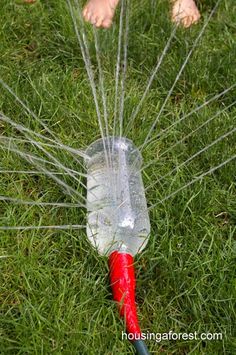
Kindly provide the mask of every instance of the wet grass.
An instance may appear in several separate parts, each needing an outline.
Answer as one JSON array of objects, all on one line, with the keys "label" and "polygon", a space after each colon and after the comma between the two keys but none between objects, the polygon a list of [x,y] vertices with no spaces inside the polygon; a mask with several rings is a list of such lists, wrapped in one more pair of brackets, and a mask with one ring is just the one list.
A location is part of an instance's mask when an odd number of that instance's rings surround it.
[{"label": "wet grass", "polygon": [[[137,258],[137,297],[141,325],[144,332],[164,333],[171,331],[178,333],[222,333],[222,340],[175,340],[149,341],[148,346],[152,354],[234,354],[236,347],[234,335],[236,286],[235,269],[236,248],[235,233],[236,214],[235,193],[235,160],[161,203],[150,211],[152,230],[148,247]],[[109,287],[107,261],[93,250],[87,242],[85,231],[0,231],[0,310],[1,314],[0,333],[0,354],[132,354],[132,345],[121,337],[124,326],[118,315]],[[0,76],[55,133],[64,144],[83,149],[100,135],[95,109],[80,51],[65,3],[52,0],[48,2],[36,1],[30,5],[22,1],[9,1],[2,5],[0,23]],[[211,147],[187,164],[160,181],[161,177],[169,172],[216,139],[235,127],[236,110],[234,105],[187,139],[183,138],[236,99],[234,89],[175,126],[166,134],[161,134],[143,150],[144,164],[154,161],[143,173],[145,187],[157,182],[147,190],[148,206],[165,198],[192,180],[235,154],[235,133]],[[235,18],[235,5],[233,0],[222,0],[219,10],[214,16],[169,99],[152,136],[158,135],[170,125],[202,103],[235,83],[236,73]],[[145,1],[142,6],[133,5],[130,23],[129,52],[124,120],[125,127],[133,110],[140,100],[151,71],[172,30],[168,15],[168,2]],[[206,1],[201,5],[203,20],[190,30],[178,29],[172,45],[151,88],[149,95],[128,134],[138,147],[142,144],[184,60],[215,1]],[[26,206],[0,202],[0,226],[85,224],[85,209]],[[71,198],[52,180],[42,175],[12,174],[0,173],[0,194],[26,200],[56,202],[75,202],[77,198]],[[99,31],[109,108],[109,125],[113,124],[114,90],[114,75],[117,46],[118,18],[110,31]],[[15,121],[49,137],[48,133],[1,87],[0,94],[1,111]],[[1,170],[31,170],[36,168],[8,149],[0,148]],[[62,164],[79,171],[83,168],[65,151],[47,148]],[[22,138],[22,134],[0,121],[0,135]],[[18,148],[46,159],[46,154],[27,143],[20,143]],[[85,190],[72,177],[64,176],[65,182],[85,196]],[[87,27],[92,60],[96,71],[94,42],[91,29]],[[174,148],[162,155],[172,144]]]}]

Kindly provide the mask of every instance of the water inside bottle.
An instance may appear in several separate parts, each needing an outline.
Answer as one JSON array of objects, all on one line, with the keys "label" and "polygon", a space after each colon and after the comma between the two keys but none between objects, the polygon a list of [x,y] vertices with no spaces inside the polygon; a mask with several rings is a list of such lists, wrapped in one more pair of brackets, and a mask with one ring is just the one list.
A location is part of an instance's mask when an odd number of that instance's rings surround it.
[{"label": "water inside bottle", "polygon": [[150,230],[150,223],[142,178],[140,170],[142,163],[142,158],[140,153],[131,141],[122,137],[107,137],[104,141],[101,139],[93,143],[87,148],[86,153],[91,159],[86,160],[88,178],[87,179],[87,236],[94,247],[102,254],[108,254],[115,250],[128,253],[134,255],[139,252],[146,246]]}]

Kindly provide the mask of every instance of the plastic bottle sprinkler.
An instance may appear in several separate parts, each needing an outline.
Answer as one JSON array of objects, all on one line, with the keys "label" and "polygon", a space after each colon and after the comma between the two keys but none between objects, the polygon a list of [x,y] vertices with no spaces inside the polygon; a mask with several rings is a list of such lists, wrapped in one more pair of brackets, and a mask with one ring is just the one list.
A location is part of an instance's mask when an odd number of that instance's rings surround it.
[{"label": "plastic bottle sprinkler", "polygon": [[119,314],[124,318],[127,332],[130,336],[138,354],[142,355],[149,354],[145,344],[141,338],[141,331],[138,322],[137,312],[135,302],[135,283],[134,256],[143,250],[147,243],[150,230],[150,224],[143,184],[140,170],[142,163],[142,158],[140,153],[131,140],[121,137],[107,137],[104,140],[100,139],[91,144],[87,149],[86,153],[89,158],[86,162],[88,176],[87,181],[87,236],[91,243],[101,255],[107,255],[109,259],[110,279],[114,299],[118,304]]}]

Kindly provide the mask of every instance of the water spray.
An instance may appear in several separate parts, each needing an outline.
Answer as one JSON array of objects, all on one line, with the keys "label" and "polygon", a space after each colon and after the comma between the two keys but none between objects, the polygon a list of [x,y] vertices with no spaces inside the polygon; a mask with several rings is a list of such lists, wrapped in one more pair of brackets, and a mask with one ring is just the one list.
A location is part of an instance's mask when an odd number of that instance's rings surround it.
[{"label": "water spray", "polygon": [[145,248],[150,232],[150,223],[141,172],[142,156],[131,140],[121,137],[107,137],[104,139],[100,139],[94,142],[87,148],[86,153],[88,157],[85,161],[88,175],[87,182],[87,237],[91,243],[101,255],[105,255],[109,258],[110,280],[114,300],[117,302],[120,315],[125,321],[127,333],[131,335],[132,340],[138,355],[145,355],[149,354],[145,344],[141,338],[141,330],[138,321],[135,299],[135,283],[134,256]]}]

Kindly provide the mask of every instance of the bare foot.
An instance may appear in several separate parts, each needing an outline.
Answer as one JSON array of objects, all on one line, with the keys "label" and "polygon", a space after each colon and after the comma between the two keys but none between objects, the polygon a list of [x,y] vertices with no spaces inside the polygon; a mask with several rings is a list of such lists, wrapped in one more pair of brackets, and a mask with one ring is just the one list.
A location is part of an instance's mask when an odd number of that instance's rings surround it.
[{"label": "bare foot", "polygon": [[172,14],[172,21],[178,24],[182,24],[185,28],[189,27],[193,24],[197,23],[201,16],[199,11],[196,5],[194,0],[175,0],[173,1]]},{"label": "bare foot", "polygon": [[119,0],[89,0],[87,4],[85,6],[83,10],[83,13],[84,19],[97,27],[109,28],[111,26],[115,11],[116,8],[118,4]]}]

